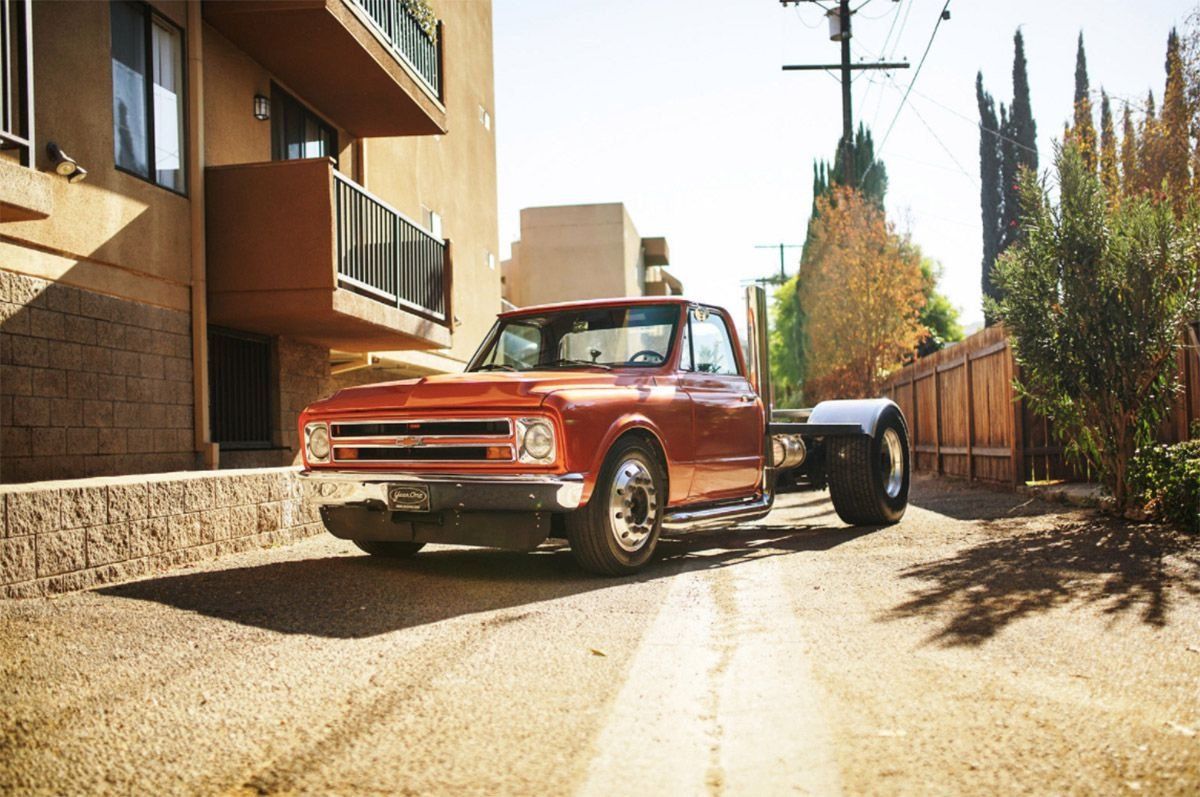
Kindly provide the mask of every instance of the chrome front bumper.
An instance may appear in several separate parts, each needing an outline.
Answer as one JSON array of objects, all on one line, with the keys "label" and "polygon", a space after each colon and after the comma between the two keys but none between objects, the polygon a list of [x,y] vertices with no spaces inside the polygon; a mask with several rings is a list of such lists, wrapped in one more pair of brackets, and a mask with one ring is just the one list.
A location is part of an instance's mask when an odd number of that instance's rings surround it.
[{"label": "chrome front bumper", "polygon": [[388,487],[400,484],[425,486],[429,494],[429,511],[521,511],[542,512],[568,511],[578,508],[582,501],[583,479],[582,474],[545,475],[451,474],[372,473],[339,471],[305,470],[300,475],[305,501],[320,506],[359,506],[388,507]]}]

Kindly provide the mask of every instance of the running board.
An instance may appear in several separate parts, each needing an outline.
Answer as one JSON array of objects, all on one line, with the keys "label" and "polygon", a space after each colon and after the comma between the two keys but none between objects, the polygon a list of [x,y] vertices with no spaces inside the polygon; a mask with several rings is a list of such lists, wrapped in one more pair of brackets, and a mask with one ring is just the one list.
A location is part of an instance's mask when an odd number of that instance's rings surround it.
[{"label": "running board", "polygon": [[713,526],[756,520],[766,516],[771,510],[774,499],[773,492],[761,496],[753,501],[722,505],[699,509],[683,508],[666,513],[663,522],[663,529],[670,531],[695,530]]}]

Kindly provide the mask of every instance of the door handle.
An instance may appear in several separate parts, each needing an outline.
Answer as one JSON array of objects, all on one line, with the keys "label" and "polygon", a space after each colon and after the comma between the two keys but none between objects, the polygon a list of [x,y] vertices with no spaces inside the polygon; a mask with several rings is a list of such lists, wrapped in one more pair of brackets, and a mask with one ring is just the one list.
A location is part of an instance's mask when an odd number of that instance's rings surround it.
[{"label": "door handle", "polygon": [[747,403],[755,401],[756,396],[753,394],[743,394],[739,396],[739,401]]}]

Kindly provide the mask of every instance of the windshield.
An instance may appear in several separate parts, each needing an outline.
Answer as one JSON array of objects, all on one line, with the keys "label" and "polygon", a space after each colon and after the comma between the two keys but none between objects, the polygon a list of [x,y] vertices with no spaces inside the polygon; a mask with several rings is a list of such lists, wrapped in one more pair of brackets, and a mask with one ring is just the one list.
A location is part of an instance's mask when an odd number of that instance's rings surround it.
[{"label": "windshield", "polygon": [[641,305],[609,308],[589,308],[502,319],[489,341],[468,370],[504,370],[523,371],[552,368],[658,367],[668,360],[680,312],[677,305]]}]

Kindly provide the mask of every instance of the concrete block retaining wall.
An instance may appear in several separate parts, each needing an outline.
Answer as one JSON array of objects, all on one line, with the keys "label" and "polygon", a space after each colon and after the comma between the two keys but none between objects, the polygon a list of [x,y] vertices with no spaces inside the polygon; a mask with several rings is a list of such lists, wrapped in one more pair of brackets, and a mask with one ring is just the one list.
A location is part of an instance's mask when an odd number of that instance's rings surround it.
[{"label": "concrete block retaining wall", "polygon": [[0,486],[0,597],[28,597],[78,590],[109,582],[130,579],[249,548],[290,542],[324,531],[315,510],[302,502],[297,468],[266,468],[240,471],[192,472],[97,478]]}]

